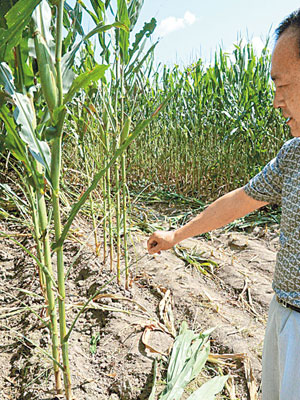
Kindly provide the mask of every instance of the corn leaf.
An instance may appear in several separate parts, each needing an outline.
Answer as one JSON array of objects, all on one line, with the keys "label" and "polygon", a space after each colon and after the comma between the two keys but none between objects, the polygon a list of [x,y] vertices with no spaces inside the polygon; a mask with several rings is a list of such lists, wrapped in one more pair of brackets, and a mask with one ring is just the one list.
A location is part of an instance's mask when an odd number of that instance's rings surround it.
[{"label": "corn leaf", "polygon": [[[97,25],[105,20],[106,16],[105,17],[106,8],[104,2],[99,0],[91,0],[91,4],[93,8],[94,12],[90,11],[86,6],[81,3],[84,8],[91,17],[95,23]],[[105,44],[105,32],[99,32],[98,35],[98,39],[101,46],[103,50],[100,55],[105,57],[105,61],[109,63],[109,57],[110,53],[109,48],[110,47]]]},{"label": "corn leaf", "polygon": [[98,183],[108,169],[114,164],[116,160],[125,150],[131,143],[143,130],[152,120],[152,117],[145,120],[140,122],[139,122],[132,133],[128,137],[126,141],[117,149],[112,157],[105,167],[99,172],[95,175],[93,180],[90,186],[84,193],[81,197],[79,201],[73,206],[68,219],[66,223],[60,238],[52,247],[54,250],[58,247],[62,246],[68,232],[75,217],[80,210],[82,206],[89,197],[89,194],[96,188]]},{"label": "corn leaf", "polygon": [[17,106],[14,111],[14,115],[16,123],[20,126],[20,131],[19,133],[21,138],[28,146],[31,153],[36,160],[43,165],[48,175],[48,181],[50,174],[50,162],[51,158],[49,145],[45,142],[41,141],[37,138],[35,133],[35,129],[32,123],[35,119],[35,113],[33,105],[30,100],[27,96],[16,92],[15,96],[16,104]]},{"label": "corn leaf", "polygon": [[229,376],[228,375],[226,376],[218,376],[211,379],[203,385],[190,396],[189,396],[187,400],[213,400],[215,399],[215,395],[219,393],[223,388]]},{"label": "corn leaf", "polygon": [[35,131],[35,112],[34,107],[28,96],[16,92],[14,86],[12,73],[9,68],[5,63],[0,63],[0,83],[11,96],[16,106],[14,110],[14,117],[16,124],[20,126],[19,136],[28,147],[34,158],[42,164],[45,168],[49,182],[50,172],[50,162],[51,158],[50,153],[50,149],[47,143],[39,140],[36,136]]},{"label": "corn leaf", "polygon": [[132,0],[129,5],[128,10],[128,15],[130,22],[130,30],[132,31],[135,26],[140,14],[140,12],[143,6],[144,2],[144,0]]},{"label": "corn leaf", "polygon": [[[81,37],[85,35],[84,30],[82,26],[82,8],[84,8],[88,13],[89,11],[84,4],[85,3],[80,2],[76,2],[75,7],[73,8],[65,2],[64,5],[64,10],[63,23],[64,27],[68,33],[66,37],[63,40],[63,47],[65,51],[73,46],[76,40],[78,33]],[[98,21],[95,23],[97,24],[100,22]]]},{"label": "corn leaf", "polygon": [[129,47],[129,34],[130,22],[128,14],[127,5],[126,0],[119,0],[117,1],[118,7],[118,19],[124,26],[128,27],[128,30],[120,30],[118,33],[118,39],[120,51],[121,61],[122,59],[123,64],[127,64],[129,59],[128,49]]},{"label": "corn leaf", "polygon": [[153,17],[149,23],[145,23],[143,27],[135,36],[135,41],[132,46],[132,47],[129,51],[129,55],[130,59],[131,59],[134,53],[138,50],[140,42],[142,41],[144,37],[148,37],[152,34],[156,27],[157,23],[156,19],[154,18]]},{"label": "corn leaf", "polygon": [[46,0],[42,0],[41,4],[37,7],[36,8],[32,15],[32,18],[38,31],[40,32],[43,37],[49,48],[49,49],[53,49],[55,47],[55,43],[53,37],[51,33],[51,24],[52,14],[51,9],[47,1]]},{"label": "corn leaf", "polygon": [[73,66],[75,61],[75,57],[77,52],[80,48],[83,42],[86,42],[89,38],[98,33],[98,34],[103,33],[115,27],[115,28],[124,29],[128,31],[128,28],[124,25],[118,22],[112,23],[114,24],[105,25],[101,22],[91,31],[86,35],[76,44],[72,48],[69,52],[65,53],[62,59],[62,68],[63,88],[63,92],[66,93],[68,92],[75,78],[75,74],[73,70]]},{"label": "corn leaf", "polygon": [[[82,26],[82,7],[84,6],[83,3],[81,3],[77,2],[74,9],[73,9],[66,3],[64,3],[64,7],[68,10],[69,14],[74,22],[73,23],[75,32],[81,34],[79,35],[83,36],[85,35],[84,30]],[[75,40],[75,36],[73,32],[73,34]]]},{"label": "corn leaf", "polygon": [[14,120],[11,116],[9,111],[4,104],[0,109],[0,113],[1,119],[5,122],[6,135],[3,142],[4,146],[13,154],[15,158],[23,162],[28,166],[26,147],[23,141],[22,141],[17,133],[16,125]]},{"label": "corn leaf", "polygon": [[167,374],[167,385],[159,399],[162,400],[179,400],[181,397],[187,384],[197,376],[200,372],[208,358],[210,347],[208,340],[208,333],[197,335],[187,328],[186,322],[183,322],[178,336],[176,337],[171,356]]},{"label": "corn leaf", "polygon": [[129,32],[129,30],[128,26],[123,23],[119,21],[115,21],[113,24],[105,25],[102,23],[97,26],[91,31],[83,38],[83,41],[88,39],[96,33],[105,32],[111,29],[112,28],[117,28],[127,32]]},{"label": "corn leaf", "polygon": [[96,26],[96,27],[80,40],[80,42],[73,46],[72,50],[65,54],[64,59],[64,68],[72,68],[73,64],[74,64],[75,56],[80,47],[81,47],[82,43],[86,41],[95,34],[105,32],[111,29],[112,28],[120,28],[118,29],[129,31],[129,28],[123,24],[117,21],[115,23],[107,25],[104,25],[102,22]]},{"label": "corn leaf", "polygon": [[90,84],[92,82],[98,81],[99,79],[103,77],[105,72],[108,68],[110,66],[102,65],[97,65],[93,70],[83,73],[76,78],[73,83],[67,94],[65,96],[64,100],[64,104],[65,104],[70,101],[71,101],[75,93],[80,89],[84,88]]},{"label": "corn leaf", "polygon": [[[141,60],[138,59],[139,53],[138,55],[134,61],[128,66],[128,70],[127,68],[125,74],[126,77],[131,74],[137,74],[149,56],[154,50],[158,43],[158,41],[156,41],[148,50]],[[135,65],[137,61],[137,65],[135,67]]]},{"label": "corn leaf", "polygon": [[[12,200],[12,201],[16,203],[19,202],[21,205],[26,206],[27,206],[26,202],[18,196],[8,184],[4,184],[0,183],[0,192],[2,192],[2,191],[6,193],[8,197],[6,197]],[[1,193],[1,197],[3,194],[4,193]]]},{"label": "corn leaf", "polygon": [[[103,22],[103,16],[102,12],[98,6],[98,1],[96,2],[91,2],[92,5],[94,9],[95,13],[90,10],[85,4],[81,2],[81,5],[84,9],[90,16],[93,20],[96,25],[98,25],[102,20]],[[70,10],[74,10],[72,8],[68,6]],[[81,35],[84,36],[84,34]],[[66,8],[66,5],[65,6]]]},{"label": "corn leaf", "polygon": [[156,388],[157,376],[156,378],[157,372],[157,358],[155,358],[153,368],[153,384],[151,392],[149,397],[148,400],[155,400],[156,396],[155,397]]},{"label": "corn leaf", "polygon": [[90,0],[91,4],[99,20],[103,20],[105,16],[105,5],[103,1],[99,0]]},{"label": "corn leaf", "polygon": [[177,376],[182,369],[185,363],[185,360],[184,356],[189,348],[191,342],[195,336],[192,331],[188,330],[187,323],[183,322],[181,326],[179,334],[176,338],[172,351],[167,374],[167,381],[170,382],[174,376]]},{"label": "corn leaf", "polygon": [[76,76],[76,75],[72,68],[72,65],[70,65],[69,60],[69,53],[67,53],[62,57],[61,66],[62,70],[63,90],[63,94],[66,94],[69,90]]},{"label": "corn leaf", "polygon": [[42,0],[19,0],[8,12],[5,16],[7,27],[8,29],[0,28],[0,61],[5,59],[5,55],[14,47],[17,45],[22,38],[22,32],[29,22],[32,14],[35,8]]}]

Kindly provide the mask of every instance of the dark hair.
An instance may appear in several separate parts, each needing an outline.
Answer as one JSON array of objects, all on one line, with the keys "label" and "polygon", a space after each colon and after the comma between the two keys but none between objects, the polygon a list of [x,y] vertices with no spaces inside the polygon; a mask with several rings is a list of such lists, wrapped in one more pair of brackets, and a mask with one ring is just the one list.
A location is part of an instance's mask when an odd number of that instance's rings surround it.
[{"label": "dark hair", "polygon": [[300,49],[300,7],[299,9],[293,12],[287,17],[283,20],[275,31],[276,42],[282,34],[287,30],[289,29],[293,29],[297,35],[298,37],[299,51]]}]

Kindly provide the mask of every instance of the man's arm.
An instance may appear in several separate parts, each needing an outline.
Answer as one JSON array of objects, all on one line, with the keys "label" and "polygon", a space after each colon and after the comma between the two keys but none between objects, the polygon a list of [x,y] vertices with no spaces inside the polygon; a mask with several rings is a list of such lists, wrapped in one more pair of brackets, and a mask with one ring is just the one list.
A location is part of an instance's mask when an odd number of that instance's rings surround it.
[{"label": "man's arm", "polygon": [[149,254],[153,254],[161,251],[169,249],[178,243],[187,238],[205,233],[212,230],[219,228],[259,208],[268,204],[268,202],[257,201],[247,195],[243,187],[241,187],[221,197],[208,206],[206,209],[185,225],[174,231],[158,231],[152,234],[147,243]]}]

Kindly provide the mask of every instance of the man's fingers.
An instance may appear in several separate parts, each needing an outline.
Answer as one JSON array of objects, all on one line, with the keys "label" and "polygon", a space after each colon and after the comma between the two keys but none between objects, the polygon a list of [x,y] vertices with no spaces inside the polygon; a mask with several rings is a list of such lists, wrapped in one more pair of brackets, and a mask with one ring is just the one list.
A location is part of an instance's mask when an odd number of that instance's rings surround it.
[{"label": "man's fingers", "polygon": [[147,242],[147,246],[148,250],[149,250],[154,247],[158,245],[156,244],[158,244],[156,240],[151,236],[148,240]]},{"label": "man's fingers", "polygon": [[158,244],[156,240],[153,240],[150,244],[150,248],[156,247]]},{"label": "man's fingers", "polygon": [[155,248],[148,250],[148,253],[151,255],[156,253],[161,254],[161,251]]},{"label": "man's fingers", "polygon": [[158,243],[154,238],[153,240],[149,240],[148,245],[148,250],[149,254],[153,254],[157,252],[160,253],[160,247]]}]

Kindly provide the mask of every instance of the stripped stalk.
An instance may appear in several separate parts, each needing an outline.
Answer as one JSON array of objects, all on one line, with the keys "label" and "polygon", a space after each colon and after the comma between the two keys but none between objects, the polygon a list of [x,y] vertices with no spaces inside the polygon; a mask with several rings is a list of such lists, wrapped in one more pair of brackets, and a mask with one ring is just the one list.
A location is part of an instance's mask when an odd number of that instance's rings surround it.
[{"label": "stripped stalk", "polygon": [[[34,194],[32,186],[28,185],[27,184],[27,188],[29,196],[29,201],[31,206],[33,226],[34,230],[34,238],[36,243],[37,249],[37,257],[42,264],[44,259],[43,255],[43,251],[42,247],[41,240],[40,241],[41,235],[40,226],[36,203],[34,199]],[[45,299],[46,304],[48,304],[46,288],[46,278],[44,273],[41,267],[38,264],[38,269],[40,285],[42,293]]]},{"label": "stripped stalk", "polygon": [[125,288],[128,289],[129,285],[129,277],[128,260],[128,256],[127,235],[127,195],[126,174],[126,165],[125,156],[126,155],[122,154],[121,159],[122,181],[122,189],[123,211],[122,209],[123,217],[123,230],[124,250],[125,272]]},{"label": "stripped stalk", "polygon": [[[58,104],[58,93],[56,79],[58,82],[57,71],[54,65],[50,51],[44,38],[32,20],[31,25],[31,30],[33,35],[38,66],[42,91],[52,118],[54,109]],[[51,323],[52,349],[53,357],[57,362],[54,366],[56,389],[59,395],[62,391],[60,372],[58,365],[60,361],[56,310],[52,282],[47,274],[46,278],[48,307]],[[56,161],[60,159],[60,137],[58,137],[56,131],[56,136],[53,141],[53,149],[51,161],[51,184],[53,181],[52,190],[52,199],[55,222],[55,232],[60,231],[56,223],[60,223],[60,219],[56,220],[59,213],[59,207],[58,203],[55,199],[58,195],[58,186],[60,163]],[[44,245],[44,257],[46,266],[52,277],[52,271],[50,247],[48,227],[48,221],[45,200],[41,190],[37,190],[37,199],[39,218]],[[59,321],[61,326],[62,321],[61,314],[61,303],[64,298],[64,291],[61,290],[61,285],[59,282],[59,303],[60,307],[59,311],[60,317]],[[62,256],[60,247],[57,251],[57,265],[61,264]],[[56,51],[57,51],[59,40],[61,41],[61,35],[57,29],[57,36]],[[62,104],[62,90],[59,94],[59,104]],[[41,19],[41,10],[39,6],[37,10]],[[60,282],[60,275],[58,272],[58,279]],[[60,9],[61,3],[58,9]]]},{"label": "stripped stalk", "polygon": [[[127,234],[127,196],[126,173],[126,168],[125,151],[121,156],[122,185],[122,192],[123,208],[122,212],[123,220],[123,236],[124,250],[125,272],[125,288],[128,289],[129,283],[128,257]],[[124,123],[124,96],[125,98],[124,91],[124,68],[122,65],[121,70],[121,106],[122,126],[123,126],[121,134],[121,145],[125,142],[129,134],[131,120],[129,116]]]},{"label": "stripped stalk", "polygon": [[[116,222],[116,236],[117,244],[116,242],[117,260],[117,281],[120,285],[120,261],[121,255],[120,226],[120,212],[121,214],[120,205],[120,200],[119,167],[119,158],[117,158],[115,164],[115,176],[116,198],[115,202]],[[118,51],[120,50],[117,44],[116,46],[116,59],[115,64],[116,78],[115,83],[116,81],[115,100],[115,107],[114,111],[116,124],[115,128],[115,132],[114,151],[119,147],[120,141],[120,136],[118,120],[118,98],[119,92],[118,88],[119,80],[119,65],[120,63]],[[118,42],[119,32],[117,29],[116,34],[116,45]]]},{"label": "stripped stalk", "polygon": [[110,256],[110,271],[113,271],[113,263],[114,249],[113,234],[113,230],[112,211],[111,190],[111,182],[110,175],[111,171],[109,167],[106,172],[107,190],[108,206],[109,226],[109,236]]},{"label": "stripped stalk", "polygon": [[[112,211],[111,190],[111,181],[110,176],[111,170],[112,169],[108,168],[105,173],[106,185],[107,206],[109,235],[110,257],[110,269],[112,272],[113,268],[113,256],[114,252],[113,239],[113,232]],[[106,153],[105,158],[106,162],[108,160],[108,156],[110,149],[110,145],[108,135],[108,133],[105,133],[105,139]]]},{"label": "stripped stalk", "polygon": [[98,243],[97,230],[97,225],[95,216],[94,211],[94,202],[92,196],[92,194],[90,194],[90,203],[92,218],[93,230],[94,234],[95,248],[95,253],[98,257],[99,256],[100,246],[99,241]]},{"label": "stripped stalk", "polygon": [[[89,199],[91,211],[92,220],[94,237],[95,247],[95,253],[98,257],[100,248],[99,250],[100,245],[98,241],[97,232],[97,225],[94,210],[94,203],[92,195],[90,192]],[[88,166],[88,161],[87,161],[85,152],[83,149],[84,155],[84,160],[86,173],[88,184],[89,187],[91,183],[90,176]]]},{"label": "stripped stalk", "polygon": [[[56,248],[57,260],[57,270],[59,297],[58,301],[59,307],[60,339],[64,370],[64,382],[66,399],[71,400],[72,396],[71,385],[71,381],[68,351],[68,341],[65,340],[66,334],[65,290],[64,262],[63,259],[63,245],[61,245]],[[61,228],[60,205],[59,198],[60,182],[62,142],[62,135],[65,112],[62,110],[57,127],[57,135],[53,140],[51,156],[51,170],[52,194],[52,198],[54,221],[55,237],[57,241],[61,234],[62,228]],[[59,0],[57,4],[56,48],[55,57],[55,63],[57,79],[56,83],[58,92],[58,107],[63,104],[62,74],[61,67],[62,41],[63,19],[63,14],[64,0]]]},{"label": "stripped stalk", "polygon": [[[65,341],[66,331],[65,295],[65,281],[64,272],[63,249],[62,245],[56,248],[57,260],[57,268],[59,299],[58,298],[59,309],[60,340],[62,352],[64,371],[64,382],[67,400],[71,400],[71,384],[68,351],[68,342]],[[53,141],[51,165],[51,178],[53,187],[52,198],[54,221],[55,235],[56,241],[60,237],[62,229],[61,228],[60,208],[59,199],[59,180],[61,164],[61,136]]]},{"label": "stripped stalk", "polygon": [[103,219],[103,262],[105,263],[107,255],[107,216],[108,210],[107,191],[107,186],[106,177],[104,176],[102,181],[103,193],[103,210],[104,214]]},{"label": "stripped stalk", "polygon": [[[106,176],[103,176],[102,182],[103,202],[103,255],[103,262],[105,263],[107,255],[107,223],[108,207],[107,186],[107,181]],[[103,128],[101,124],[100,125],[99,124],[100,128],[101,141],[103,146],[104,152],[104,159],[106,163],[107,161],[107,156],[106,139],[106,135]]]},{"label": "stripped stalk", "polygon": [[[116,212],[116,236],[117,244],[116,242],[117,254],[117,281],[119,285],[120,283],[120,268],[121,250],[121,246],[120,229],[121,225],[120,220],[121,211],[120,190],[119,169],[120,168],[119,161],[117,158],[115,165],[115,175],[116,197],[116,202],[115,206]],[[116,142],[115,140],[116,148],[119,147],[119,135],[117,131]]]},{"label": "stripped stalk", "polygon": [[[48,305],[48,313],[50,318],[52,350],[52,354],[53,358],[56,362],[53,363],[55,379],[55,385],[57,393],[60,394],[62,391],[61,379],[61,375],[60,370],[58,364],[60,360],[59,351],[59,343],[58,332],[57,319],[54,294],[52,281],[50,277],[46,274],[46,289]],[[39,191],[37,191],[37,202],[39,219],[41,234],[43,245],[44,263],[51,276],[53,276],[53,273],[51,259],[51,253],[49,235],[48,223],[45,199],[43,194]]]},{"label": "stripped stalk", "polygon": [[[112,214],[111,191],[111,180],[110,178],[111,170],[112,169],[108,168],[105,173],[103,177],[103,183],[104,205],[103,230],[104,232],[104,251],[103,260],[105,263],[107,252],[107,221],[108,223],[108,232],[110,252],[110,270],[113,271],[113,233]],[[100,134],[104,149],[104,161],[106,165],[109,160],[110,144],[109,140],[108,127],[108,120],[106,111],[104,111],[104,125],[99,124]]]},{"label": "stripped stalk", "polygon": [[[122,208],[123,219],[123,227],[124,249],[125,273],[125,288],[128,289],[129,281],[128,257],[127,234],[127,196],[126,173],[126,163],[125,154],[123,153],[121,157],[122,184],[122,203],[123,209]],[[123,143],[127,138],[129,134],[131,120],[129,116],[125,122],[122,130],[121,137],[121,143]]]}]

